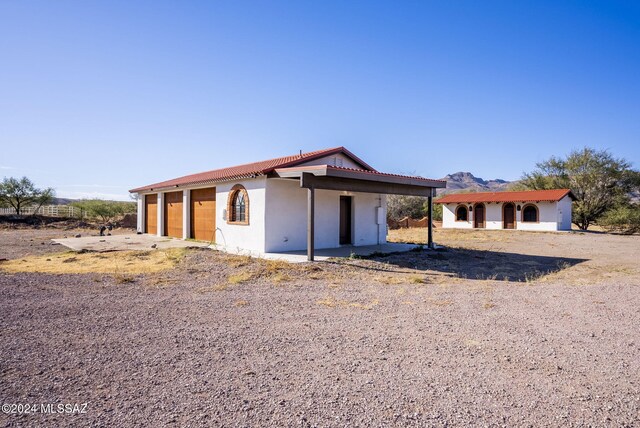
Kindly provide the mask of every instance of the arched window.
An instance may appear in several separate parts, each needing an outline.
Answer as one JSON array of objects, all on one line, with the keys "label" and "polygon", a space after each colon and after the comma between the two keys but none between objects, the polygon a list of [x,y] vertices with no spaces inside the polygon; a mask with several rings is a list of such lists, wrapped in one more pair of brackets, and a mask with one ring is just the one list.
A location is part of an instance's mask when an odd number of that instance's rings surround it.
[{"label": "arched window", "polygon": [[229,194],[227,212],[227,222],[237,224],[249,224],[249,200],[247,190],[241,185],[234,185]]},{"label": "arched window", "polygon": [[531,204],[527,205],[525,205],[522,209],[522,221],[525,222],[538,222],[538,210],[536,206]]},{"label": "arched window", "polygon": [[468,211],[466,206],[462,205],[461,205],[456,208],[456,221],[468,221]]}]

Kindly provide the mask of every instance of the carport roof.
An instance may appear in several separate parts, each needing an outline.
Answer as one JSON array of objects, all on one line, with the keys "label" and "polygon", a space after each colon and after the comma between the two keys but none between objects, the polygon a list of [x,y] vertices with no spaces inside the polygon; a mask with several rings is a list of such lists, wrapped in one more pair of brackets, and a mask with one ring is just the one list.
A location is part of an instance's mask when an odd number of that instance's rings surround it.
[{"label": "carport roof", "polygon": [[278,168],[274,171],[276,176],[284,178],[299,178],[304,172],[319,177],[331,177],[367,181],[371,181],[402,185],[410,185],[423,187],[442,188],[446,187],[446,181],[442,180],[437,180],[416,176],[411,176],[386,173],[375,171],[367,171],[329,165],[316,165],[312,166],[305,166],[282,168]]},{"label": "carport roof", "polygon": [[451,203],[504,202],[520,202],[535,201],[556,202],[568,195],[575,201],[575,197],[570,189],[554,189],[550,190],[515,191],[509,192],[484,192],[468,193],[448,194],[433,202],[442,204]]}]

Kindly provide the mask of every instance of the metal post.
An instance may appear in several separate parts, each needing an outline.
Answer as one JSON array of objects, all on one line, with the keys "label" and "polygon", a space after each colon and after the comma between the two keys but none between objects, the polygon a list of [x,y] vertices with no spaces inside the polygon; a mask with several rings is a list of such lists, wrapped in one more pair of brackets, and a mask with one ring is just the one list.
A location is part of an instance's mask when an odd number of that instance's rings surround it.
[{"label": "metal post", "polygon": [[430,194],[428,197],[428,248],[432,249],[434,248],[433,239],[433,195],[433,189],[431,189]]},{"label": "metal post", "polygon": [[307,237],[307,251],[308,261],[314,261],[314,211],[315,205],[314,196],[314,188],[309,186],[308,191],[308,214]]}]

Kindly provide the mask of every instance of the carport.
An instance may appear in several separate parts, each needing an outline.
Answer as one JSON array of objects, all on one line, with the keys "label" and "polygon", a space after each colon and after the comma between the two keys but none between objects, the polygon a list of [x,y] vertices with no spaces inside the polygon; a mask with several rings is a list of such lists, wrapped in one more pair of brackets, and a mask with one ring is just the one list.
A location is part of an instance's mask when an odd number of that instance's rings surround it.
[{"label": "carport", "polygon": [[275,177],[295,180],[299,180],[301,188],[307,188],[307,259],[313,262],[315,255],[315,239],[314,235],[315,219],[315,190],[327,190],[413,196],[428,197],[428,213],[427,242],[429,248],[433,248],[432,204],[436,189],[445,187],[447,182],[417,177],[408,177],[371,171],[340,168],[329,165],[316,165],[276,169],[272,174]]}]

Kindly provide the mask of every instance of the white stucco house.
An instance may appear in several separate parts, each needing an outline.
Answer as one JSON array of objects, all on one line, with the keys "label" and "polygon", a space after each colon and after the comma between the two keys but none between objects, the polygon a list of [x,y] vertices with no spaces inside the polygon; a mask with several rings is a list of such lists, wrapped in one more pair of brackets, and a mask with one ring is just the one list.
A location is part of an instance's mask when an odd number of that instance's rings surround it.
[{"label": "white stucco house", "polygon": [[434,202],[443,204],[443,228],[471,229],[475,228],[498,229],[510,229],[536,231],[548,231],[571,230],[572,202],[575,198],[569,189],[504,192],[487,192],[448,194]]},{"label": "white stucco house", "polygon": [[344,147],[308,152],[185,176],[132,189],[138,199],[138,232],[178,238],[210,241],[220,248],[236,252],[243,251],[265,253],[307,250],[308,258],[313,261],[314,249],[381,244],[386,243],[386,194],[424,195],[431,201],[436,189],[445,187],[447,182],[412,176],[404,176],[379,172]]}]

